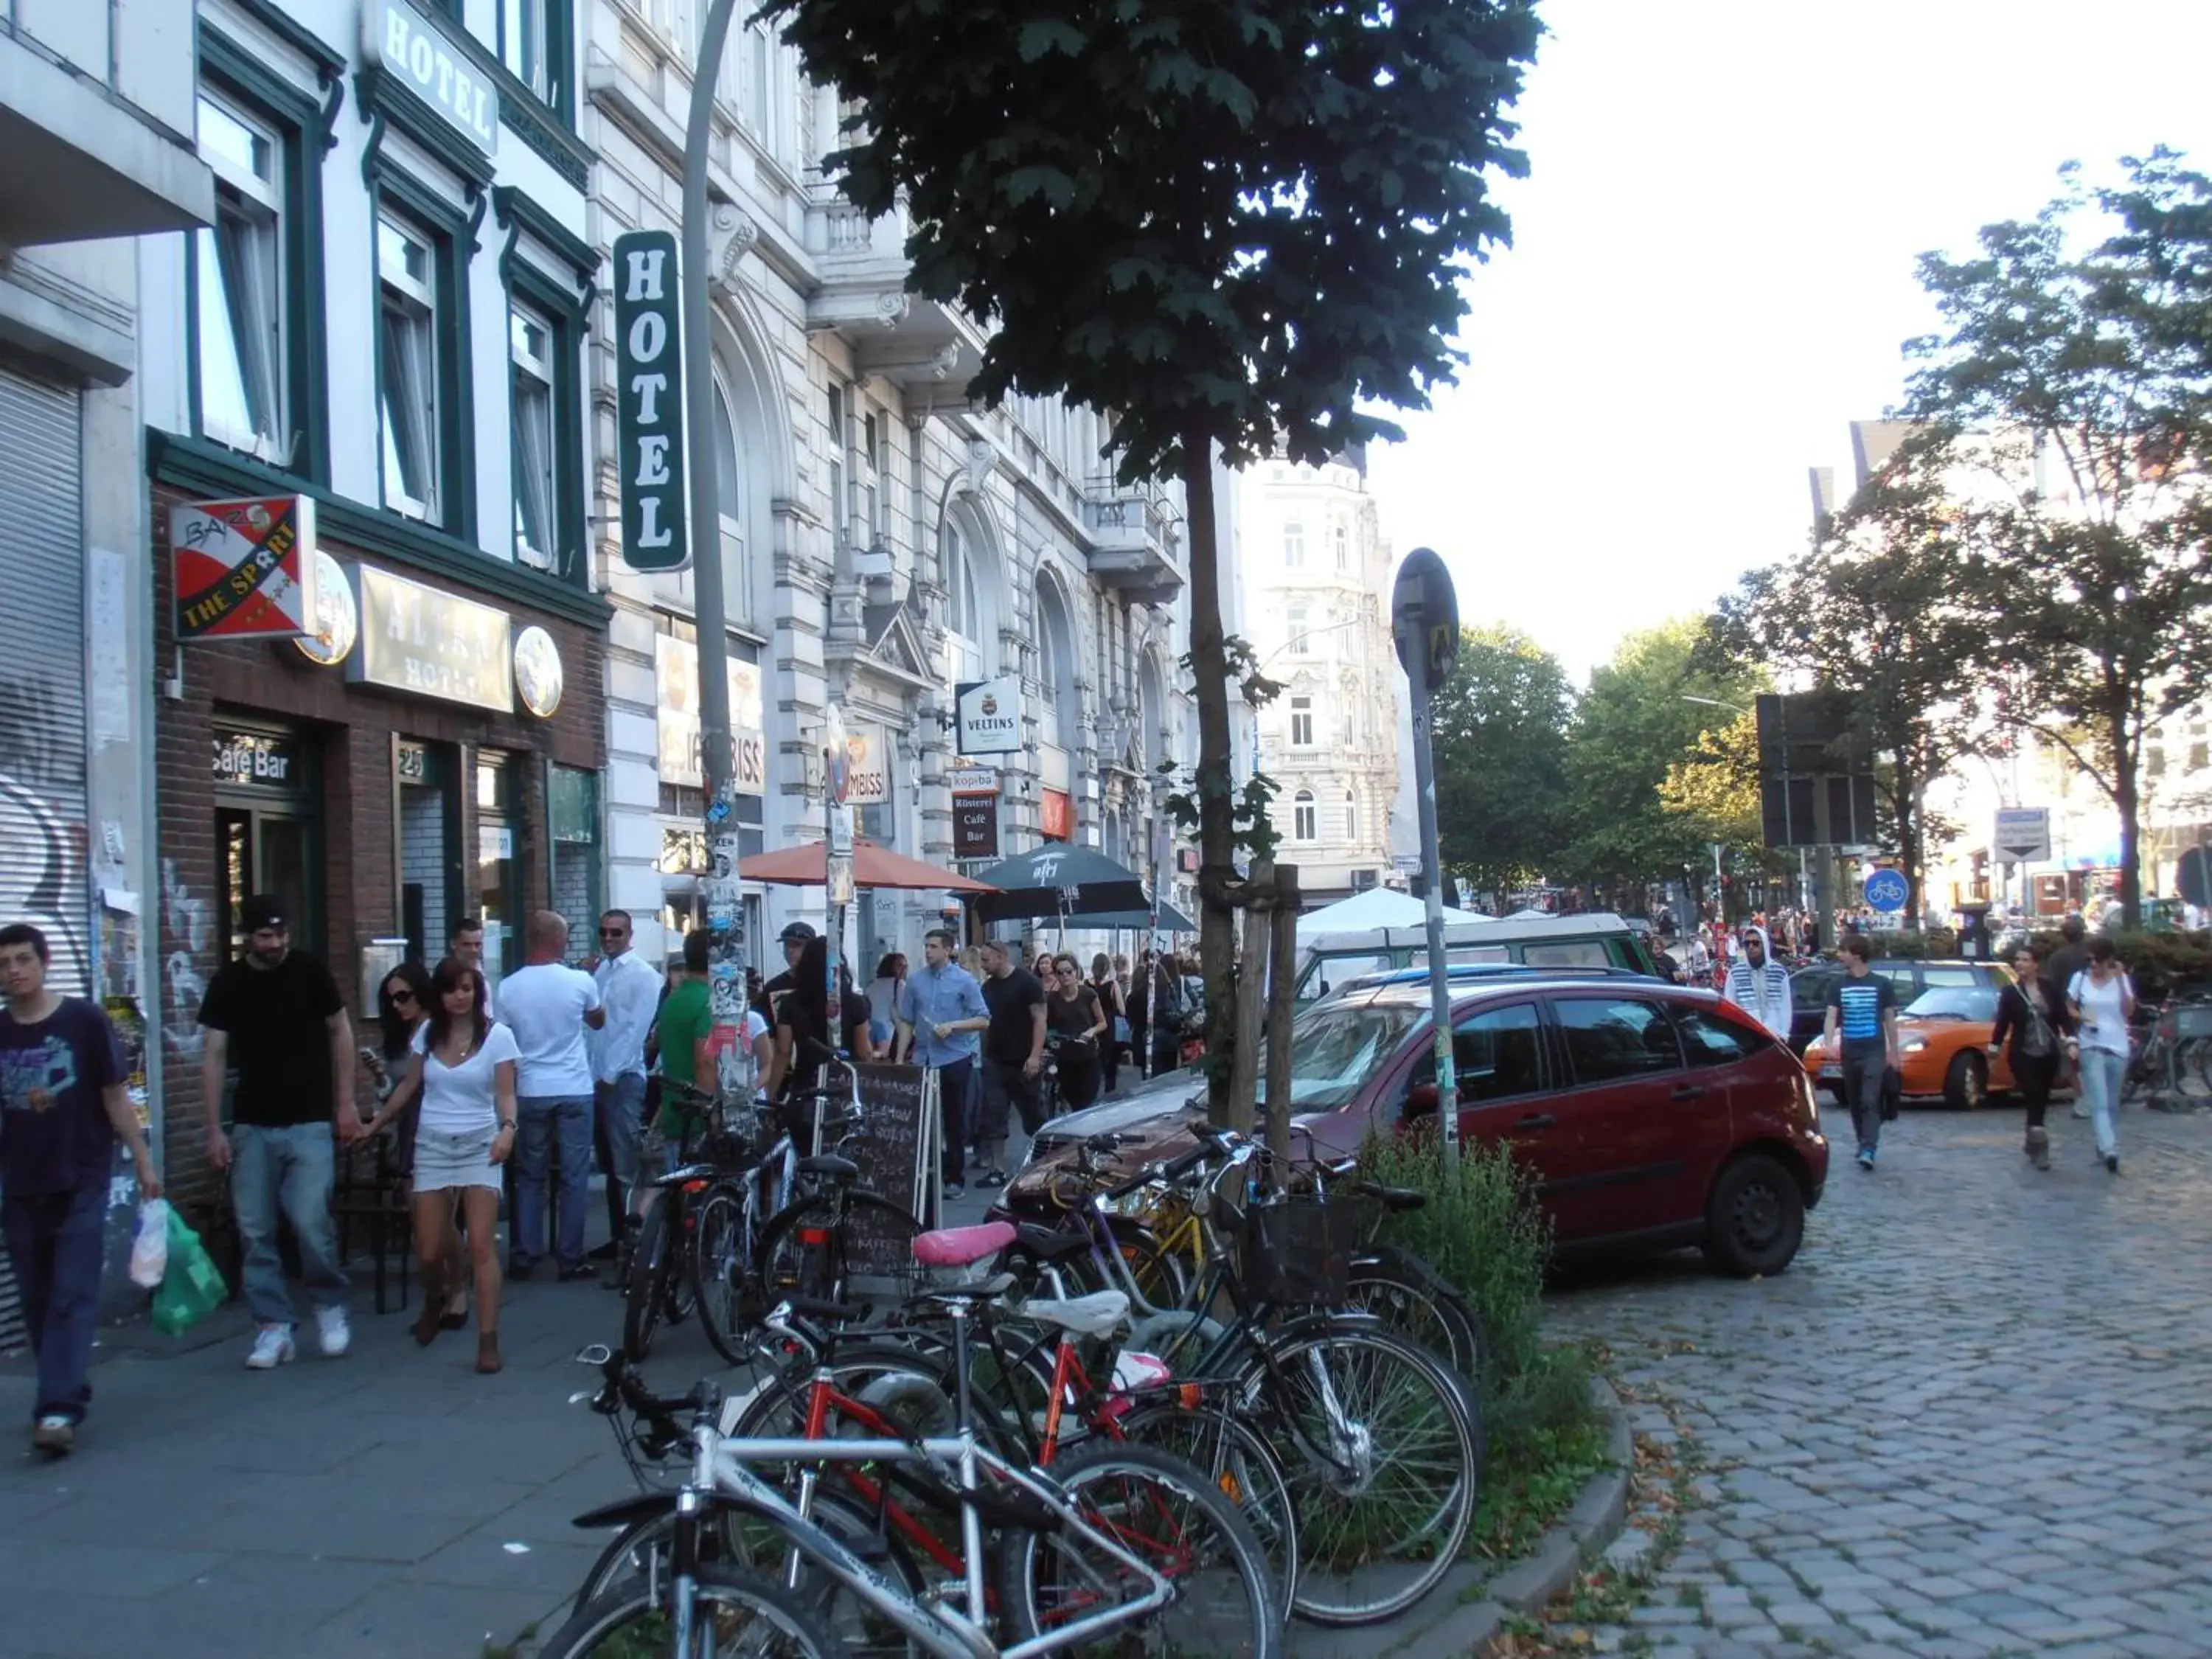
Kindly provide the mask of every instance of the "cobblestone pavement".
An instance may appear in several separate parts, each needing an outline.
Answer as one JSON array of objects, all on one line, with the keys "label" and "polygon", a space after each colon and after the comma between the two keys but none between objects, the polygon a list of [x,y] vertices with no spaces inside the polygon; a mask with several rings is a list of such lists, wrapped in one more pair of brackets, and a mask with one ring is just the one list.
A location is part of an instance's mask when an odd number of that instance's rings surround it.
[{"label": "cobblestone pavement", "polygon": [[2212,1654],[2212,1117],[2127,1113],[2119,1178],[2092,1163],[2088,1124],[2053,1110],[2054,1170],[2039,1175],[2021,1154],[2018,1110],[1907,1113],[1870,1176],[1850,1162],[1848,1120],[1828,1111],[1835,1170],[1796,1266],[1775,1280],[1739,1285],[1709,1277],[1692,1256],[1576,1273],[1552,1300],[1555,1324],[1607,1345],[1644,1429],[1693,1436],[1709,1468],[1674,1549],[1628,1622],[1591,1631],[1596,1649],[1706,1659],[1810,1653],[1970,1659],[2005,1653],[2198,1656]]}]

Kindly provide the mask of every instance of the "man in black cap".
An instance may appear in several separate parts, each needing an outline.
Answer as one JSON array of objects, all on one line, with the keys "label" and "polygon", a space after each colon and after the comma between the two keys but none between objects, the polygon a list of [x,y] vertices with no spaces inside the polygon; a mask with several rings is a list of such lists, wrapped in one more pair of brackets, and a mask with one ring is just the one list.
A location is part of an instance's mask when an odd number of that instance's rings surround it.
[{"label": "man in black cap", "polygon": [[[198,1012],[204,1040],[202,1079],[209,1162],[217,1170],[231,1170],[233,1196],[244,1250],[243,1291],[258,1331],[246,1365],[269,1370],[294,1358],[294,1310],[276,1243],[279,1209],[294,1231],[324,1353],[337,1358],[350,1345],[345,1298],[349,1286],[338,1261],[329,1206],[336,1164],[332,1137],[349,1142],[364,1133],[354,1097],[355,1060],[351,1026],[335,980],[321,960],[289,946],[289,915],[279,898],[258,894],[245,899],[239,918],[247,954],[217,970]],[[232,1130],[225,1133],[222,1114],[225,1082],[235,1064]]]},{"label": "man in black cap", "polygon": [[805,921],[795,921],[787,925],[779,935],[787,963],[785,969],[769,979],[752,1004],[773,1031],[777,1024],[777,1009],[782,997],[794,988],[796,969],[807,945],[817,937],[817,930]]}]

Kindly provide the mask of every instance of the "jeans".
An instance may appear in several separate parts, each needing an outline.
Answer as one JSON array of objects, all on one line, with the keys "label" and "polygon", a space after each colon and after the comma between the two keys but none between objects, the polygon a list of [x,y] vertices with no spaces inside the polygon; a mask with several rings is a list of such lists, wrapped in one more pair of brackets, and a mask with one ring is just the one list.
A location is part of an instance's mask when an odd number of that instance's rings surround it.
[{"label": "jeans", "polygon": [[1018,1107],[1024,1132],[1033,1136],[1045,1123],[1036,1081],[1025,1075],[1024,1066],[1003,1064],[986,1059],[983,1063],[982,1108],[976,1133],[979,1140],[988,1145],[1001,1143],[1008,1137],[1010,1106]]},{"label": "jeans", "polygon": [[1097,1049],[1091,1044],[1063,1043],[1056,1054],[1059,1083],[1059,1109],[1063,1113],[1083,1109],[1097,1103],[1098,1089],[1099,1058]]},{"label": "jeans", "polygon": [[1859,1152],[1878,1152],[1881,1129],[1881,1108],[1887,1056],[1883,1044],[1873,1041],[1862,1049],[1852,1044],[1844,1045],[1841,1061],[1845,1097],[1851,1114]]},{"label": "jeans", "polygon": [[966,1145],[971,1115],[969,1108],[975,1062],[964,1059],[933,1068],[938,1075],[942,1135],[941,1177],[945,1186],[962,1185],[964,1181]]},{"label": "jeans", "polygon": [[2010,1066],[2015,1085],[2024,1099],[2027,1127],[2038,1130],[2044,1127],[2048,1103],[2059,1067],[2059,1057],[2056,1053],[2039,1057],[2016,1054],[2010,1058]]},{"label": "jeans", "polygon": [[643,1073],[634,1073],[597,1085],[594,1106],[596,1131],[605,1148],[611,1230],[617,1236],[627,1226],[623,1206],[630,1199],[637,1180],[643,1127],[647,1079]]},{"label": "jeans", "polygon": [[291,1324],[295,1315],[276,1242],[279,1213],[290,1224],[296,1242],[303,1281],[314,1308],[344,1307],[349,1285],[339,1265],[329,1206],[336,1164],[332,1130],[326,1121],[289,1126],[235,1125],[233,1129],[232,1193],[243,1248],[242,1286],[250,1313],[258,1325]]},{"label": "jeans", "polygon": [[81,1422],[93,1394],[88,1374],[93,1350],[101,1275],[106,1186],[94,1182],[72,1192],[12,1196],[0,1200],[0,1219],[37,1365],[37,1391],[32,1417],[60,1416]]},{"label": "jeans", "polygon": [[587,1097],[520,1096],[514,1214],[510,1234],[510,1271],[520,1273],[535,1264],[537,1249],[545,1238],[546,1192],[550,1166],[557,1140],[560,1169],[555,1255],[562,1269],[574,1267],[584,1262],[588,1181],[592,1143],[593,1102]]},{"label": "jeans", "polygon": [[2128,1060],[2126,1054],[2084,1045],[2078,1053],[2082,1091],[2092,1115],[2099,1158],[2110,1158],[2118,1156],[2117,1122],[2120,1094],[2124,1085]]}]

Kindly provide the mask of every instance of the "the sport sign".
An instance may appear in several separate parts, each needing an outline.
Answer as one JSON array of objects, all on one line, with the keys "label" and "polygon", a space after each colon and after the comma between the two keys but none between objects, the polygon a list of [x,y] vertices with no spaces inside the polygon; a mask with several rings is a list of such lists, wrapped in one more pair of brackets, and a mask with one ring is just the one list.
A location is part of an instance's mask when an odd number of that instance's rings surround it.
[{"label": "the sport sign", "polygon": [[617,410],[621,478],[622,543],[624,562],[635,571],[670,571],[685,568],[690,561],[686,530],[684,414],[676,243],[666,231],[635,231],[616,237],[613,248],[617,362]]},{"label": "the sport sign", "polygon": [[181,503],[170,512],[170,535],[175,608],[175,635],[179,642],[262,637],[295,638],[316,630],[314,501],[301,495]]}]

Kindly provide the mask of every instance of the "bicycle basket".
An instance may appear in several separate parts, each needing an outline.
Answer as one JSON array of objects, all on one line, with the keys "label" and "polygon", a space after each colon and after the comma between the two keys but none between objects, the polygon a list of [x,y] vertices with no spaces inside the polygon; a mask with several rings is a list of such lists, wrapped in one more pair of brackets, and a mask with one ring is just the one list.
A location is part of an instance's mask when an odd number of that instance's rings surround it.
[{"label": "bicycle basket", "polygon": [[1338,1197],[1324,1201],[1295,1199],[1249,1207],[1245,1215],[1239,1264],[1246,1291],[1256,1299],[1279,1305],[1339,1307],[1348,1300],[1349,1258],[1364,1244],[1372,1218],[1370,1204]]}]

